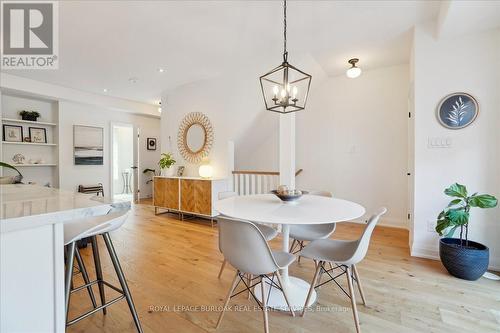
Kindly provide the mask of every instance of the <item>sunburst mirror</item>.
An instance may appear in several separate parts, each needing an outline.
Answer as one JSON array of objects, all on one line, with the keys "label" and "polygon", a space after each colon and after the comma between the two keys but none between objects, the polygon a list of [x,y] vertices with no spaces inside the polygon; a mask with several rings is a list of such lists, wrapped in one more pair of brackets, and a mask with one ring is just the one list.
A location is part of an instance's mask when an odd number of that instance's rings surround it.
[{"label": "sunburst mirror", "polygon": [[177,145],[180,153],[185,160],[191,163],[199,163],[203,158],[208,156],[212,147],[214,139],[214,131],[211,123],[209,119],[205,114],[198,112],[193,112],[186,115],[180,123],[177,139]]}]

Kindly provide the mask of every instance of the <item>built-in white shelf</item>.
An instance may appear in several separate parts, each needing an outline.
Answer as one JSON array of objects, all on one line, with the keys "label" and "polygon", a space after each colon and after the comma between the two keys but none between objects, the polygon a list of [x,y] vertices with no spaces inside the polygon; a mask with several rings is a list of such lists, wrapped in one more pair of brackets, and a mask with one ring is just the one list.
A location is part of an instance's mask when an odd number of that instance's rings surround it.
[{"label": "built-in white shelf", "polygon": [[16,168],[21,167],[55,167],[58,165],[56,164],[13,164]]},{"label": "built-in white shelf", "polygon": [[8,144],[25,145],[32,145],[49,146],[57,146],[57,144],[51,143],[41,143],[23,142],[16,142],[2,141],[3,144]]},{"label": "built-in white shelf", "polygon": [[2,121],[5,122],[20,123],[37,125],[48,126],[57,126],[57,124],[55,123],[46,122],[32,121],[18,119],[8,118],[2,118]]}]

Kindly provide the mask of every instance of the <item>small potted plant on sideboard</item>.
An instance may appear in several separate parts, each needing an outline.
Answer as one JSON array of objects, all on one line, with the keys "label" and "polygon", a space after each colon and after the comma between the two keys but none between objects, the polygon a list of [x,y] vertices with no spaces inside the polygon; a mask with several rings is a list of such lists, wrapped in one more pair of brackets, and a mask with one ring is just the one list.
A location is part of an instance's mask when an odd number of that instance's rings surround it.
[{"label": "small potted plant on sideboard", "polygon": [[37,121],[37,118],[40,117],[40,113],[36,111],[31,111],[23,110],[19,112],[20,116],[21,114],[22,120],[35,121]]},{"label": "small potted plant on sideboard", "polygon": [[[173,158],[172,154],[170,153],[161,153],[161,158],[158,164],[160,168],[162,177],[163,176],[172,176],[173,174],[173,169],[171,168],[176,162]],[[167,171],[164,170],[167,169]]]},{"label": "small potted plant on sideboard", "polygon": [[[497,204],[497,200],[493,195],[475,193],[469,196],[465,186],[457,183],[443,190],[445,194],[454,198],[442,212],[438,215],[436,229],[440,236],[446,236],[440,239],[439,250],[441,261],[450,274],[459,278],[472,281],[480,278],[487,270],[489,263],[489,248],[483,244],[469,240],[468,236],[470,213],[470,209],[474,207],[483,208],[494,208]],[[457,229],[460,229],[460,238],[452,238]]]}]

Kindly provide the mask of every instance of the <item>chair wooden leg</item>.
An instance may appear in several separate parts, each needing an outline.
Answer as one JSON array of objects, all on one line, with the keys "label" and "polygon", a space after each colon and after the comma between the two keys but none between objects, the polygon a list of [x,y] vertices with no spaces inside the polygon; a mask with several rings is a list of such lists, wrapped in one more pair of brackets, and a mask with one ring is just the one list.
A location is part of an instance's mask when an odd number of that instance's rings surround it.
[{"label": "chair wooden leg", "polygon": [[353,315],[357,333],[360,333],[360,327],[359,320],[356,303],[355,296],[355,294],[353,286],[352,277],[351,272],[352,274],[352,269],[349,265],[347,268],[347,274],[346,274],[349,290]]},{"label": "chair wooden leg", "polygon": [[223,317],[225,313],[226,308],[229,303],[231,296],[238,282],[239,276],[239,272],[237,271],[232,282],[230,289],[226,297],[225,303],[221,313],[220,312],[219,318],[216,325],[215,329],[218,329],[222,321]]},{"label": "chair wooden leg", "polygon": [[364,294],[363,288],[361,282],[357,269],[358,268],[354,265],[352,265],[352,269],[357,282],[358,287],[362,301],[365,306],[367,305],[366,300]]},{"label": "chair wooden leg", "polygon": [[222,274],[226,264],[226,260],[224,259],[222,264],[220,268],[220,270],[218,274],[218,275],[219,280]]},{"label": "chair wooden leg", "polygon": [[289,253],[292,253],[293,255],[293,251],[296,241],[294,238],[290,247]]},{"label": "chair wooden leg", "polygon": [[316,265],[316,270],[313,278],[311,282],[310,288],[301,314],[301,317],[304,317],[310,298],[311,297],[317,281],[318,279],[318,277],[322,267],[323,261],[319,261]]},{"label": "chair wooden leg", "polygon": [[266,296],[265,293],[264,280],[261,275],[260,281],[261,289],[262,303],[262,307],[264,323],[264,331],[265,333],[269,333],[268,317],[267,306]]},{"label": "chair wooden leg", "polygon": [[[248,274],[247,277],[247,283],[249,287],[250,287],[253,279],[253,275],[252,274]],[[251,292],[250,288],[248,290],[247,299],[250,300],[251,298]]]},{"label": "chair wooden leg", "polygon": [[295,314],[291,305],[290,304],[288,296],[286,291],[283,285],[281,274],[280,275],[279,271],[276,271],[276,276],[277,274],[278,281],[283,292],[285,300],[288,306],[290,312],[293,317],[295,317]]},{"label": "chair wooden leg", "polygon": [[[304,249],[303,241],[298,241],[299,247],[299,252],[302,251],[303,247]],[[301,258],[300,254],[298,258],[298,263],[300,263],[301,259]]]}]

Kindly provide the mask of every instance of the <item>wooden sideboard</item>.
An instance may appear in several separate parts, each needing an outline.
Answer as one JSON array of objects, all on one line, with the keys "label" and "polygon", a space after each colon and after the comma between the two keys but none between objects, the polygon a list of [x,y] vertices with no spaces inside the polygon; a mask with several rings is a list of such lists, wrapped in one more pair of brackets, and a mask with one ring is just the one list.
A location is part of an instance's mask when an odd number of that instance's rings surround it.
[{"label": "wooden sideboard", "polygon": [[156,214],[160,208],[183,214],[191,214],[211,218],[215,217],[218,214],[213,206],[218,199],[218,193],[227,191],[227,181],[224,179],[208,179],[189,177],[169,177],[155,176],[153,183],[153,203]]}]

